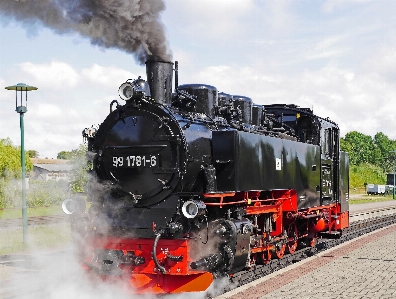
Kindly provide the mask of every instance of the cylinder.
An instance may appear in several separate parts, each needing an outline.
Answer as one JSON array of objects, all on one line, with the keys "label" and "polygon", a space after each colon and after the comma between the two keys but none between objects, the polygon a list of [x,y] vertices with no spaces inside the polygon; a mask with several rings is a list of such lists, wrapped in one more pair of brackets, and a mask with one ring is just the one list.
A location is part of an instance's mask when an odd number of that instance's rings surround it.
[{"label": "cylinder", "polygon": [[259,126],[262,124],[263,108],[263,106],[261,105],[254,104],[252,108],[252,125]]},{"label": "cylinder", "polygon": [[172,96],[172,87],[173,67],[173,63],[160,61],[148,60],[146,63],[146,68],[147,80],[150,87],[151,97],[158,103],[169,105],[171,104]]},{"label": "cylinder", "polygon": [[190,94],[196,96],[197,100],[196,105],[196,112],[203,113],[212,117],[214,116],[214,106],[217,106],[217,88],[213,86],[209,85],[201,84],[185,84],[179,86],[178,89],[186,91]]},{"label": "cylinder", "polygon": [[242,113],[242,122],[247,124],[251,124],[252,120],[252,103],[253,103],[251,98],[243,96],[233,95],[234,107],[237,108],[238,106]]},{"label": "cylinder", "polygon": [[233,100],[232,95],[223,92],[219,92],[221,93],[218,93],[218,105],[219,107],[232,106]]}]

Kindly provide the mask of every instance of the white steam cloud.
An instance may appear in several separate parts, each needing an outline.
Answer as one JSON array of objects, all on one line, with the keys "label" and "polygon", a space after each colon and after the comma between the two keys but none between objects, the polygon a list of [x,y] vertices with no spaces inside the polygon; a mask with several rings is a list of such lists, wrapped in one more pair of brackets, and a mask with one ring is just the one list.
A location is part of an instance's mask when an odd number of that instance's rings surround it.
[{"label": "white steam cloud", "polygon": [[77,261],[76,253],[69,249],[50,253],[36,252],[31,255],[19,255],[15,256],[15,262],[11,259],[7,264],[9,266],[18,268],[18,271],[14,273],[10,280],[5,281],[2,285],[2,290],[4,287],[8,290],[7,294],[18,298],[41,299],[61,299],[65,298],[82,299],[111,299],[115,298],[122,299],[206,299],[208,293],[212,296],[219,295],[224,287],[229,284],[229,280],[225,279],[214,282],[207,292],[173,294],[157,296],[152,294],[133,294],[124,292],[123,281],[105,282],[99,279],[92,279],[85,271]]}]

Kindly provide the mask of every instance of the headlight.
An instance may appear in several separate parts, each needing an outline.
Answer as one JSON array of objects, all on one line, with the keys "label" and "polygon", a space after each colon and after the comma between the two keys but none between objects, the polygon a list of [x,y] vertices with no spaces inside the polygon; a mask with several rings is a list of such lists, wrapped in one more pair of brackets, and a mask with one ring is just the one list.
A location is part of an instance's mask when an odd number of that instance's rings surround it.
[{"label": "headlight", "polygon": [[134,89],[131,83],[127,82],[124,82],[119,88],[119,95],[121,99],[127,101],[131,99],[133,97],[134,93]]},{"label": "headlight", "polygon": [[64,213],[69,215],[74,214],[74,213],[78,215],[86,212],[86,202],[84,199],[80,198],[68,198],[64,200],[62,204],[62,209]]},{"label": "headlight", "polygon": [[66,215],[67,214],[70,215],[74,213],[76,209],[76,201],[72,199],[68,198],[69,199],[65,199],[62,204],[62,209]]},{"label": "headlight", "polygon": [[204,214],[206,209],[206,205],[201,201],[189,200],[184,203],[182,207],[182,212],[185,217],[190,219],[194,218],[198,215],[202,215]]}]

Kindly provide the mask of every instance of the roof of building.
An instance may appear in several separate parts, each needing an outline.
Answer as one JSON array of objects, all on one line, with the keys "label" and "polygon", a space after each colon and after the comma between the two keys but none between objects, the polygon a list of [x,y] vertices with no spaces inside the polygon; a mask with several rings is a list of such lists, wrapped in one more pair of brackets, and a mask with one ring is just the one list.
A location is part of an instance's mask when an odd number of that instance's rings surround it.
[{"label": "roof of building", "polygon": [[30,159],[33,164],[66,164],[70,161],[69,160],[59,159],[50,159],[34,158],[30,158]]},{"label": "roof of building", "polygon": [[37,167],[48,171],[55,172],[67,172],[73,169],[73,165],[69,164],[34,164],[34,167]]}]

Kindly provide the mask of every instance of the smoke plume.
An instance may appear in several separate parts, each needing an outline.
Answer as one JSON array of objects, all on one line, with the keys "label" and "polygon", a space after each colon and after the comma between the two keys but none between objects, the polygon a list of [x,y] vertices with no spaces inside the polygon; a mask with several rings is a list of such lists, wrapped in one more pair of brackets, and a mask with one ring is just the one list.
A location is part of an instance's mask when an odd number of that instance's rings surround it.
[{"label": "smoke plume", "polygon": [[166,8],[162,0],[18,0],[0,0],[0,13],[26,25],[41,24],[60,34],[69,33],[78,33],[82,36],[89,38],[92,44],[107,48],[116,48],[133,54],[138,62],[142,64],[150,57],[162,61],[171,61],[172,57],[166,41],[164,26],[159,19],[161,12]]}]

